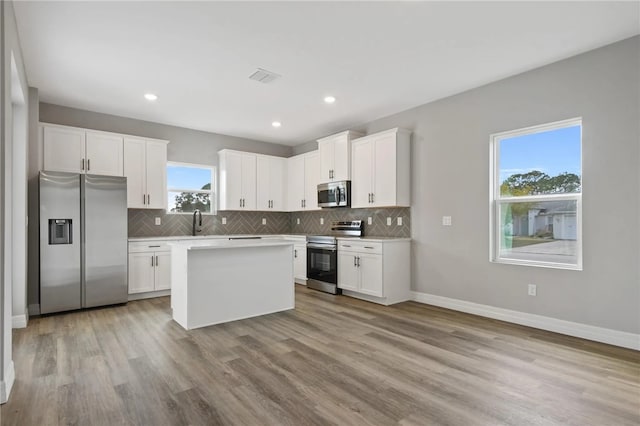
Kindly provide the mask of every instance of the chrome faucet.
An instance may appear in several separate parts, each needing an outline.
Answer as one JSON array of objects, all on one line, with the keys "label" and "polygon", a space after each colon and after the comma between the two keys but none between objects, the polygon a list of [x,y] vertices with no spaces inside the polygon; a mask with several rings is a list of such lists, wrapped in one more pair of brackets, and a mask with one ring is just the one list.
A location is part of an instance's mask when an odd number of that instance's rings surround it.
[{"label": "chrome faucet", "polygon": [[[192,235],[195,236],[197,232],[201,232],[202,222],[202,215],[199,209],[195,209],[193,213],[192,228]],[[198,226],[196,229],[196,215],[200,216],[199,217]]]}]

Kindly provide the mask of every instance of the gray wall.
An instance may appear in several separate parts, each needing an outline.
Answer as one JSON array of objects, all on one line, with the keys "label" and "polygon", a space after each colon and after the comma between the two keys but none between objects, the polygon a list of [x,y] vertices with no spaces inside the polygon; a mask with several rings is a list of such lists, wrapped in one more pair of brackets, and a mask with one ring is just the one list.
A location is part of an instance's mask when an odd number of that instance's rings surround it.
[{"label": "gray wall", "polygon": [[105,114],[45,103],[40,103],[40,121],[50,123],[66,125],[152,138],[156,138],[169,140],[168,151],[168,161],[175,161],[214,165],[218,164],[217,152],[225,148],[257,153],[287,157],[292,156],[292,148],[288,146],[257,141],[161,124]]},{"label": "gray wall", "polygon": [[[371,133],[398,126],[412,130],[412,236],[413,240],[412,285],[416,291],[633,333],[640,333],[640,189],[640,128],[640,37],[635,37],[593,51],[367,124],[363,130]],[[489,134],[580,116],[583,117],[583,271],[574,271],[489,263]],[[440,220],[443,215],[452,215],[453,227],[443,227]],[[526,296],[529,283],[538,285],[538,296]]]}]

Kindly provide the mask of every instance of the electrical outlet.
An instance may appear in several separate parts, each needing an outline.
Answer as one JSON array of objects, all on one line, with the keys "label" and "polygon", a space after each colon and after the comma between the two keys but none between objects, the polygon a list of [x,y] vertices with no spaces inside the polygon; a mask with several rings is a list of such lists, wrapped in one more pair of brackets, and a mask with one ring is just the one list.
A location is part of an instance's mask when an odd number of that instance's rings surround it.
[{"label": "electrical outlet", "polygon": [[390,226],[392,225],[392,219],[393,218],[389,217],[387,219],[387,225]]},{"label": "electrical outlet", "polygon": [[537,294],[537,285],[533,284],[529,284],[528,287],[528,295],[531,296],[536,296]]},{"label": "electrical outlet", "polygon": [[267,221],[266,218],[262,218],[262,225],[266,225]]},{"label": "electrical outlet", "polygon": [[221,221],[222,223],[222,225],[226,225],[227,223],[227,219],[226,217],[222,217]]},{"label": "electrical outlet", "polygon": [[320,218],[320,225],[323,225],[324,223],[324,218]]},{"label": "electrical outlet", "polygon": [[161,225],[161,218],[159,217],[155,217],[155,225]]},{"label": "electrical outlet", "polygon": [[398,217],[397,220],[397,226],[402,226],[403,221],[402,218],[403,217]]},{"label": "electrical outlet", "polygon": [[296,220],[296,224],[299,225],[300,225],[300,218],[297,218]]},{"label": "electrical outlet", "polygon": [[443,216],[442,219],[442,225],[445,226],[451,226],[452,224],[452,220],[451,216]]},{"label": "electrical outlet", "polygon": [[367,221],[368,225],[372,225],[372,217],[368,217]]}]

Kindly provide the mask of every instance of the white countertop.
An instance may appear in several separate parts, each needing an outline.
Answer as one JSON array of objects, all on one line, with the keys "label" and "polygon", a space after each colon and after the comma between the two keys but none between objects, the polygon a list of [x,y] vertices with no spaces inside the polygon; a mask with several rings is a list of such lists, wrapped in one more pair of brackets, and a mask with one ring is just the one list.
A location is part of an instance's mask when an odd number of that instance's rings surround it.
[{"label": "white countertop", "polygon": [[259,247],[267,247],[293,245],[293,241],[270,239],[242,239],[236,240],[218,239],[216,240],[198,240],[174,241],[169,243],[169,245],[182,248],[188,250],[198,250],[221,249],[236,248]]},{"label": "white countertop", "polygon": [[[180,241],[221,240],[219,239],[227,240],[230,238],[245,238],[258,237],[263,240],[279,238],[282,239],[301,240],[306,241],[307,234],[261,234],[257,235],[251,234],[234,234],[230,235],[209,235],[187,236],[172,236],[150,237],[134,237],[128,238],[129,242]],[[384,237],[366,236],[364,237],[338,237],[337,240],[356,240],[377,242],[411,241],[411,238],[397,237]]]},{"label": "white countertop", "polygon": [[258,237],[262,239],[274,239],[272,238],[291,239],[306,240],[306,234],[261,234],[257,235],[251,234],[232,234],[228,235],[219,235],[177,236],[144,237],[132,237],[128,238],[128,242],[143,242],[166,241],[191,241],[221,239],[227,240],[230,238],[247,238]]},{"label": "white countertop", "polygon": [[375,242],[394,242],[407,241],[411,241],[411,238],[403,237],[370,237],[364,236],[366,237],[337,237],[337,241],[354,241]]}]

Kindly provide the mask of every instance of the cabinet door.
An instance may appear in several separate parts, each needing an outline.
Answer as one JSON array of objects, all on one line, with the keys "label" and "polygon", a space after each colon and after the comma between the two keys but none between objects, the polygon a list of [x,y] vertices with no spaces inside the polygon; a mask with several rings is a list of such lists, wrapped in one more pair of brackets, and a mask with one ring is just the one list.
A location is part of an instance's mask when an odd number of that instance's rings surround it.
[{"label": "cabinet door", "polygon": [[357,265],[357,253],[342,253],[338,252],[338,287],[347,290],[358,291],[359,271]]},{"label": "cabinet door", "polygon": [[370,196],[372,192],[372,186],[373,144],[369,139],[368,141],[356,142],[352,145],[352,208],[362,208],[371,207]]},{"label": "cabinet door", "polygon": [[265,156],[257,156],[256,163],[256,198],[257,210],[262,211],[271,210],[270,205],[271,195],[270,191],[271,187],[270,180],[270,158]]},{"label": "cabinet door", "polygon": [[242,157],[240,153],[232,152],[223,152],[219,155],[220,165],[220,210],[240,210],[242,206],[242,187],[241,183],[242,175]]},{"label": "cabinet door", "polygon": [[306,245],[294,245],[294,278],[301,280],[306,280],[307,276],[307,268],[306,249]]},{"label": "cabinet door", "polygon": [[79,129],[51,127],[43,126],[44,170],[77,173],[84,173],[85,166],[85,131]]},{"label": "cabinet door", "polygon": [[155,255],[155,290],[166,290],[171,288],[171,269],[170,265],[171,261],[171,252],[156,252]]},{"label": "cabinet door", "polygon": [[305,194],[305,160],[304,156],[297,156],[287,160],[288,166],[288,202],[290,211],[299,211],[303,209],[303,201]]},{"label": "cabinet door", "polygon": [[286,164],[284,158],[275,157],[271,157],[269,163],[269,190],[271,202],[271,211],[285,211],[285,192],[284,188],[285,184],[285,170]]},{"label": "cabinet door", "polygon": [[375,140],[375,144],[373,176],[373,204],[375,206],[392,206],[396,205],[396,187],[397,183],[396,164],[396,134],[390,134]]},{"label": "cabinet door", "polygon": [[335,181],[351,180],[351,146],[348,135],[334,140],[334,154],[333,179]]},{"label": "cabinet door", "polygon": [[359,292],[379,297],[384,297],[382,274],[382,255],[362,253],[358,253],[359,260],[360,282]]},{"label": "cabinet door", "polygon": [[167,143],[147,140],[146,145],[146,182],[147,208],[158,209],[167,209],[166,169],[167,165]]},{"label": "cabinet door", "polygon": [[315,153],[305,156],[305,171],[304,175],[305,187],[305,197],[304,210],[318,210],[317,199],[317,186],[320,182],[320,161],[318,152],[313,152]]},{"label": "cabinet door", "polygon": [[129,294],[139,293],[143,292],[154,291],[154,266],[152,266],[152,261],[155,265],[154,253],[150,252],[144,253],[129,253],[128,278]]},{"label": "cabinet door", "polygon": [[142,139],[124,138],[124,176],[127,177],[127,208],[146,208],[145,176],[146,168],[146,141]]},{"label": "cabinet door", "polygon": [[98,175],[119,176],[123,176],[123,136],[101,133],[86,132],[86,158],[87,162],[86,173]]},{"label": "cabinet door", "polygon": [[330,140],[319,142],[318,146],[320,167],[319,165],[319,183],[324,183],[333,181],[331,172],[334,167],[334,141]]},{"label": "cabinet door", "polygon": [[256,196],[257,192],[256,187],[256,156],[252,154],[243,154],[241,162],[242,162],[241,171],[242,175],[241,180],[243,204],[242,208],[245,210],[256,210]]}]

